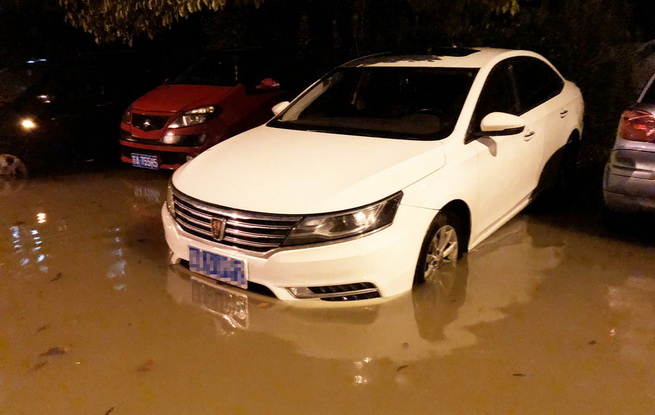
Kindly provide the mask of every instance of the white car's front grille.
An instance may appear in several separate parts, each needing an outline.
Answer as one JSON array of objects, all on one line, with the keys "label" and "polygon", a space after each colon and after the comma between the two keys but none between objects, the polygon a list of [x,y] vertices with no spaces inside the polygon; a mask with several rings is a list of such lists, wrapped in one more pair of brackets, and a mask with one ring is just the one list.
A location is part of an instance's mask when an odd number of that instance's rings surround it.
[{"label": "white car's front grille", "polygon": [[298,215],[286,215],[266,214],[227,208],[207,203],[190,197],[174,190],[175,219],[182,229],[189,233],[212,242],[249,251],[264,253],[280,247],[291,230],[302,217]]}]

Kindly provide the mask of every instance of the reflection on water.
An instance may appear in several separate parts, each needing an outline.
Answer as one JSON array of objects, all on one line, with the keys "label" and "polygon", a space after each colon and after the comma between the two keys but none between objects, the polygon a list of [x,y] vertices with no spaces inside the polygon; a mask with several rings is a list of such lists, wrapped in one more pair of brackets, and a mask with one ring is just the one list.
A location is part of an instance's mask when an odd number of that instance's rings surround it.
[{"label": "reflection on water", "polygon": [[655,327],[655,279],[643,276],[631,276],[625,280],[622,285],[609,287],[607,295],[608,304],[615,317],[615,321],[608,335],[620,343],[620,353],[625,357],[641,361],[640,364],[649,365],[655,368],[655,360],[643,361],[643,356],[651,355],[655,347],[654,339]]},{"label": "reflection on water", "polygon": [[241,329],[247,329],[249,325],[248,296],[242,293],[225,290],[220,286],[208,280],[192,276],[190,281],[191,283],[191,298],[192,302],[213,313],[224,322],[226,326],[234,330]]},{"label": "reflection on water", "polygon": [[13,176],[13,175],[8,176],[0,175],[0,197],[7,196],[12,196],[22,190],[26,187],[27,180],[25,178]]},{"label": "reflection on water", "polygon": [[109,242],[111,246],[108,251],[110,252],[111,263],[106,274],[107,279],[117,279],[113,286],[114,290],[119,291],[127,290],[127,284],[122,277],[126,276],[127,261],[124,257],[124,248],[123,233],[120,227],[116,227],[108,230],[104,238]]},{"label": "reflection on water", "polygon": [[[44,248],[44,237],[42,233],[42,229],[38,226],[33,228],[22,222],[19,222],[14,225],[9,227],[9,241],[12,253],[11,258],[12,262],[18,265],[18,272],[19,276],[29,276],[35,273],[47,274],[49,271],[49,255]],[[1,264],[5,264],[4,260]]]},{"label": "reflection on water", "polygon": [[607,334],[619,346],[619,356],[634,363],[636,367],[648,374],[649,384],[643,385],[647,396],[651,399],[655,399],[655,375],[655,362],[652,358],[655,347],[655,273],[650,276],[641,275],[628,277],[620,286],[609,286],[606,297],[609,308],[613,315],[613,323]]},{"label": "reflection on water", "polygon": [[[160,176],[139,181],[139,176],[132,176],[112,178],[92,174],[78,177],[74,182],[68,182],[58,177],[21,180],[0,178],[0,195],[5,213],[0,218],[0,275],[14,275],[24,278],[47,275],[53,278],[76,263],[90,263],[75,269],[80,271],[93,269],[93,273],[111,279],[113,290],[122,291],[128,288],[126,280],[133,262],[141,263],[141,258],[133,259],[134,245],[146,247],[154,240],[149,229],[145,229],[146,218],[160,232],[159,208],[163,202],[165,183]],[[16,200],[15,193],[5,195],[1,192],[3,184],[8,189],[20,190],[26,188]],[[129,225],[136,219],[137,226]]]},{"label": "reflection on water", "polygon": [[[219,333],[237,335],[249,332],[263,333],[292,343],[300,354],[321,358],[344,359],[354,362],[355,367],[363,370],[376,362],[391,361],[401,365],[420,359],[447,355],[458,349],[476,344],[477,339],[471,328],[478,325],[503,319],[511,312],[510,307],[530,302],[547,271],[560,264],[563,248],[555,246],[535,247],[526,231],[527,221],[516,220],[502,229],[494,240],[465,257],[456,268],[448,271],[444,280],[427,282],[415,288],[412,292],[387,300],[336,307],[320,303],[313,307],[300,307],[265,297],[244,293],[196,275],[179,265],[170,267],[168,273],[168,292],[178,303],[189,303],[211,311],[215,316]],[[359,373],[353,377],[355,383],[366,383],[366,378]]]}]

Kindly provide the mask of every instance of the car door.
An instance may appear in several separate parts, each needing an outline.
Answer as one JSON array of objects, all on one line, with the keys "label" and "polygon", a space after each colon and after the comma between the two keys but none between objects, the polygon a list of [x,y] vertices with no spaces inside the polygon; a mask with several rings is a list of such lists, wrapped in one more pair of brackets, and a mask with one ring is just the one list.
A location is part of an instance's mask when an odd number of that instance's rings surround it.
[{"label": "car door", "polygon": [[[478,166],[479,194],[476,218],[473,218],[476,235],[492,231],[502,223],[515,214],[527,204],[535,187],[543,151],[543,125],[545,121],[538,112],[522,112],[509,62],[504,60],[493,68],[489,74],[482,90],[473,116],[467,145],[472,147],[477,154]],[[480,131],[480,121],[491,112],[502,112],[520,116],[524,119],[526,126],[522,132],[511,135],[497,136],[483,135]]]},{"label": "car door", "polygon": [[509,59],[510,69],[516,85],[521,111],[521,117],[533,125],[536,133],[541,135],[540,139],[543,147],[543,153],[536,172],[533,178],[535,187],[546,183],[548,178],[543,177],[544,167],[554,153],[566,143],[570,131],[566,117],[570,114],[566,106],[570,104],[561,93],[564,87],[564,81],[547,63],[534,57],[523,56]]}]

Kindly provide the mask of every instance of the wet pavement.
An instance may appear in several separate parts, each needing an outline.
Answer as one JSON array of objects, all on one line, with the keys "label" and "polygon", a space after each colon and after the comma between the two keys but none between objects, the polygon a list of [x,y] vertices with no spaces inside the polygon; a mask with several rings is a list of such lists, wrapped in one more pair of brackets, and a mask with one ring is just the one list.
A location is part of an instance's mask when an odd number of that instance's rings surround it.
[{"label": "wet pavement", "polygon": [[362,306],[318,308],[293,307],[272,299],[224,289],[177,266],[170,268],[159,215],[169,174],[126,168],[97,169],[0,184],[0,414],[88,414],[92,415],[163,414],[632,414],[655,414],[655,239],[653,223],[638,217],[621,226],[605,227],[598,205],[598,195],[587,183],[569,208],[547,200],[527,209],[473,251],[440,281],[426,284],[398,298]]}]

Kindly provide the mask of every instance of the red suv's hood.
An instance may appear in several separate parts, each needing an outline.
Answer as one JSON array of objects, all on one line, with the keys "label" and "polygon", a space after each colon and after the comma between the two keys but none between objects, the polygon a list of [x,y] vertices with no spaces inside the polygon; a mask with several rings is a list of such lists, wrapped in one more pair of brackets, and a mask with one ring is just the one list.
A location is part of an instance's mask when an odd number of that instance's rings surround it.
[{"label": "red suv's hood", "polygon": [[138,99],[133,104],[133,108],[138,110],[160,112],[176,112],[196,108],[201,106],[215,104],[224,96],[234,89],[233,87],[197,85],[172,85],[162,85],[147,93]]}]

